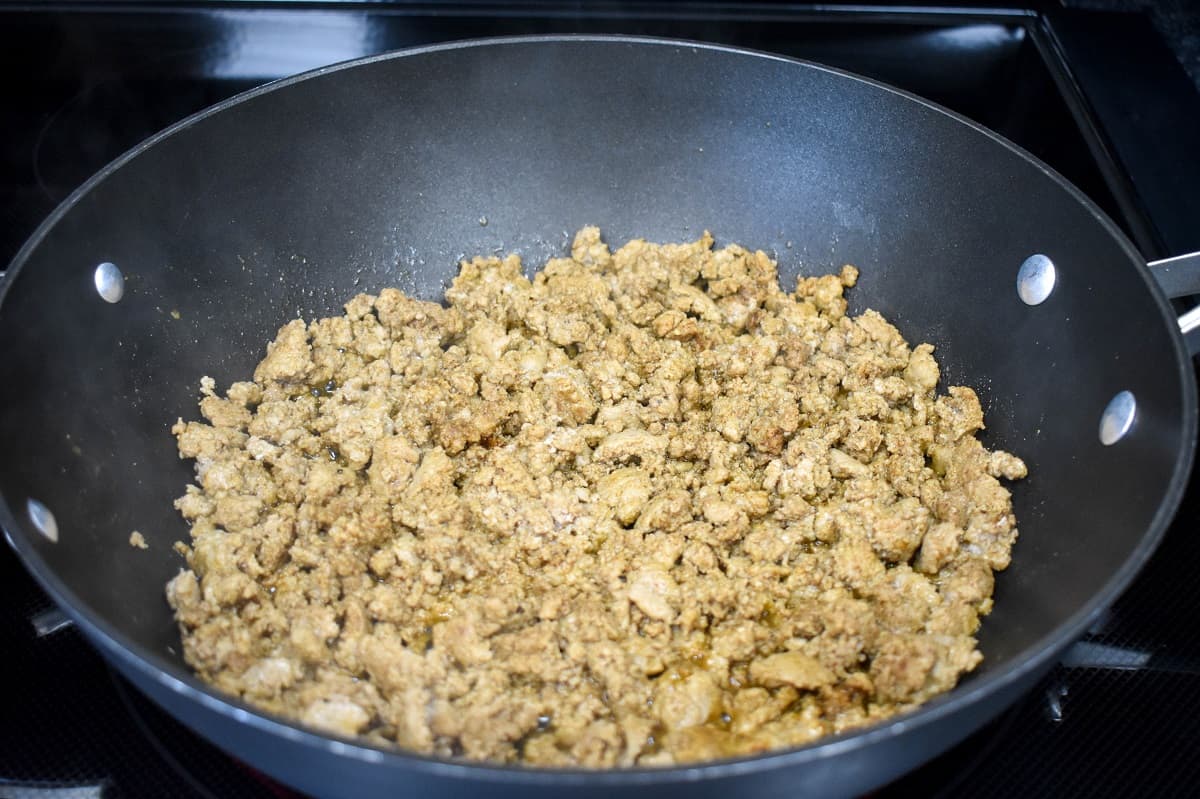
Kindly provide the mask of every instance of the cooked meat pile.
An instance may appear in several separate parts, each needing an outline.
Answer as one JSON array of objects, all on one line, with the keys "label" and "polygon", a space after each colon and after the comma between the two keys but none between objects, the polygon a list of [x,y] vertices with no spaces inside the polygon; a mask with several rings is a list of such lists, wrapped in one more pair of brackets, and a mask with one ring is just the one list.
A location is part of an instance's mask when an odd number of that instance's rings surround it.
[{"label": "cooked meat pile", "polygon": [[1027,474],[1018,457],[985,449],[973,435],[984,425],[976,393],[962,386],[936,395],[939,370],[928,343],[911,350],[894,327],[873,310],[848,318],[843,293],[858,271],[800,279],[794,293],[781,291],[772,259],[734,245],[713,251],[710,235],[688,244],[653,245],[636,239],[612,254],[594,227],[578,233],[569,258],[551,260],[530,282],[516,256],[465,261],[442,306],[389,289],[350,300],[344,316],[284,325],[250,382],[235,382],[222,397],[208,378],[201,381],[203,422],[177,423],[180,456],[196,459],[197,481],[176,504],[193,528],[185,569],[166,588],[182,630],[186,659],[205,680],[258,706],[330,732],[440,755],[504,762],[601,767],[680,763],[796,745],[900,713],[950,688],[981,660],[973,634],[992,603],[993,571],[1006,568],[1017,533],[1009,493],[998,480]]}]

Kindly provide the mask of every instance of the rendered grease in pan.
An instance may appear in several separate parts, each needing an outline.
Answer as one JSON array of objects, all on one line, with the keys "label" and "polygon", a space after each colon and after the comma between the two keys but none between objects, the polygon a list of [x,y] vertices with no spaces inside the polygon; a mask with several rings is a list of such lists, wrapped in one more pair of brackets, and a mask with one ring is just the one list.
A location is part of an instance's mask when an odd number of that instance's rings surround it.
[{"label": "rendered grease in pan", "polygon": [[323,730],[442,756],[543,765],[611,767],[681,763],[797,745],[892,716],[947,690],[982,660],[973,634],[992,604],[993,571],[1006,568],[1017,533],[1008,492],[999,481],[1027,473],[1015,455],[987,451],[974,436],[984,423],[976,394],[963,386],[936,394],[939,372],[929,343],[913,348],[875,311],[847,318],[844,290],[854,285],[858,270],[800,279],[793,294],[782,291],[771,259],[734,245],[714,251],[711,239],[661,246],[633,240],[613,254],[592,227],[577,235],[570,258],[553,259],[529,282],[515,256],[464,261],[443,306],[414,300],[395,290],[351,298],[342,317],[285,324],[250,381],[233,384],[223,396],[202,380],[201,421],[175,425],[181,455],[196,460],[197,481],[176,504],[192,526],[188,566],[166,589],[182,630],[186,660],[204,680],[249,702]]}]

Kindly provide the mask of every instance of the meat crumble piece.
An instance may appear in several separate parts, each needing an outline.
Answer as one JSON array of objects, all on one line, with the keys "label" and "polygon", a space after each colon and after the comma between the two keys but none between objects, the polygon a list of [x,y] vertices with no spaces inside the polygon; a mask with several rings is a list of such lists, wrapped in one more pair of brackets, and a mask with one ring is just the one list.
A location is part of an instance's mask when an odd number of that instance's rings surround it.
[{"label": "meat crumble piece", "polygon": [[182,633],[186,660],[205,681],[263,708],[331,733],[443,756],[547,766],[617,767],[674,764],[798,745],[899,714],[948,689],[981,661],[974,634],[992,602],[993,572],[1007,567],[1017,531],[1006,481],[1027,474],[1018,457],[981,446],[982,410],[974,390],[955,386],[938,395],[939,368],[928,343],[913,348],[874,310],[848,317],[845,290],[857,282],[858,269],[800,279],[792,294],[780,288],[774,261],[735,245],[714,250],[711,235],[685,244],[655,245],[637,239],[612,253],[593,227],[578,233],[569,258],[553,259],[530,281],[515,256],[466,260],[440,306],[392,290],[352,298],[343,317],[284,324],[250,381],[232,384],[222,397],[205,377],[198,420],[174,425],[181,457],[195,459],[196,481],[175,504],[192,527],[186,567],[166,588]]}]

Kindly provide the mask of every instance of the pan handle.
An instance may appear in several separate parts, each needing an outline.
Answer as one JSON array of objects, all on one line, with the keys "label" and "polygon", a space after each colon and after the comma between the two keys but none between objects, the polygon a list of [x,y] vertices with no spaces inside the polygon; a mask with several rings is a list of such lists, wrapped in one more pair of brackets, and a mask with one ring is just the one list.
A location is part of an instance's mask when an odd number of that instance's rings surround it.
[{"label": "pan handle", "polygon": [[[1200,251],[1189,254],[1148,262],[1151,274],[1167,296],[1172,299],[1200,294]],[[1179,327],[1187,342],[1190,353],[1194,355],[1200,352],[1200,315],[1200,305],[1179,316]]]},{"label": "pan handle", "polygon": [[1172,299],[1196,294],[1200,294],[1200,251],[1169,258],[1147,262],[1151,273],[1168,297]]}]

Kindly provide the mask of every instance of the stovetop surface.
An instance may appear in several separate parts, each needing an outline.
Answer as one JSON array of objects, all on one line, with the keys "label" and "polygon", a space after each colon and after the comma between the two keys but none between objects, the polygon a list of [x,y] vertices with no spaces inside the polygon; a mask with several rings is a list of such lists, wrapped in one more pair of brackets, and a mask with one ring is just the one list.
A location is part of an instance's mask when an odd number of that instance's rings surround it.
[{"label": "stovetop surface", "polygon": [[[1172,204],[1174,184],[1145,177],[1171,151],[1146,153],[1147,123],[1171,128],[1158,141],[1187,136],[1199,117],[1200,100],[1185,77],[1171,73],[1149,26],[1137,14],[1120,18],[1011,12],[827,11],[779,5],[655,4],[494,6],[475,3],[446,7],[310,6],[300,8],[274,3],[170,7],[43,6],[34,10],[0,7],[0,166],[0,263],[7,261],[44,217],[93,172],[147,136],[187,115],[254,85],[317,66],[405,46],[488,35],[574,32],[661,35],[733,44],[806,58],[867,75],[939,102],[1007,136],[1060,171],[1111,215],[1150,258],[1190,246],[1187,208]],[[1161,548],[1129,591],[1037,689],[971,739],[878,795],[916,793],[929,796],[1194,795],[1200,768],[1193,751],[1200,723],[1200,638],[1192,632],[1200,607],[1192,573],[1200,564],[1200,486],[1196,480]],[[0,711],[0,799],[32,797],[271,797],[289,794],[175,723],[114,674],[72,628],[39,635],[32,620],[45,623],[52,608],[8,548],[0,547],[0,652],[4,652],[10,688]],[[1155,64],[1165,72],[1137,75],[1155,88],[1144,111],[1128,108],[1130,89],[1114,84],[1113,65],[1088,49],[1096,31],[1119,39],[1146,72]],[[1186,179],[1196,167],[1185,159],[1169,179]],[[1145,124],[1123,131],[1122,124],[1138,114]]]}]

